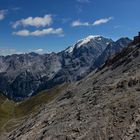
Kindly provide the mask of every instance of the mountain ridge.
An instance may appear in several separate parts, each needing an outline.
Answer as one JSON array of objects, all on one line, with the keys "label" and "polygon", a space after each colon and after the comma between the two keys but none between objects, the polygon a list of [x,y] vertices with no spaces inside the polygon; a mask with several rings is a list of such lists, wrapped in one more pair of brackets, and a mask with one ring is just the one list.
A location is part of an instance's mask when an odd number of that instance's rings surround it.
[{"label": "mountain ridge", "polygon": [[[67,52],[67,49],[58,53],[44,54],[42,55],[34,53],[7,56],[5,57],[1,56],[0,59],[0,81],[1,79],[0,87],[0,91],[4,93],[7,97],[13,100],[18,101],[28,98],[35,95],[42,90],[48,89],[53,87],[56,85],[69,82],[76,81],[81,79],[87,75],[93,70],[93,66],[96,60],[102,53],[105,49],[109,43],[113,42],[112,40],[99,36],[91,36],[77,42],[74,46],[73,48],[73,52]],[[128,44],[127,42],[126,45]]]},{"label": "mountain ridge", "polygon": [[[14,139],[18,140],[23,139],[40,139],[44,140],[46,139],[55,140],[53,139],[62,140],[70,139],[89,140],[95,140],[104,139],[115,140],[122,139],[126,140],[131,139],[138,140],[140,137],[139,130],[140,132],[139,120],[140,122],[140,93],[139,95],[140,90],[139,85],[140,87],[140,39],[138,44],[129,45],[123,49],[120,53],[118,53],[107,61],[101,68],[96,71],[92,71],[89,75],[79,81],[74,82],[69,84],[58,92],[61,93],[54,99],[51,102],[44,104],[39,109],[34,116],[27,116],[19,126],[9,132],[6,133],[5,139]],[[51,91],[55,90],[52,87]]]}]

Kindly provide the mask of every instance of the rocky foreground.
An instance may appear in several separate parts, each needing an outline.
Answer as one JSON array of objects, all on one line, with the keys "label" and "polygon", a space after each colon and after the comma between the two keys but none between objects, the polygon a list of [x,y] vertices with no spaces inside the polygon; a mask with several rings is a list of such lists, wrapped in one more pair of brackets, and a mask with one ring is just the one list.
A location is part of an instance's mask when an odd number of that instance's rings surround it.
[{"label": "rocky foreground", "polygon": [[57,96],[54,100],[40,107],[39,111],[32,118],[32,115],[22,121],[22,124],[12,131],[8,133],[3,134],[3,140],[68,140],[140,140],[140,75],[140,45],[138,44],[136,45],[132,45],[125,49],[119,54],[112,59],[111,59],[104,64],[100,70],[93,72],[81,81],[73,83],[67,86],[61,90],[61,94]]}]

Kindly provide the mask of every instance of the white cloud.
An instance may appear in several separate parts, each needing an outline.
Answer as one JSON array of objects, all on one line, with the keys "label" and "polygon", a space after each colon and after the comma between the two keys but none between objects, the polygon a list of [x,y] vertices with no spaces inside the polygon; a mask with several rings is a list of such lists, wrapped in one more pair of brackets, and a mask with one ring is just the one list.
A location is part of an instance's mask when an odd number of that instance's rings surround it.
[{"label": "white cloud", "polygon": [[3,56],[15,54],[21,54],[24,53],[13,48],[0,48],[0,56]]},{"label": "white cloud", "polygon": [[14,48],[0,48],[0,56],[3,56],[15,54],[23,54],[33,52],[40,54],[46,53],[44,49],[41,48],[37,49],[28,50],[24,51],[20,51]]},{"label": "white cloud", "polygon": [[24,36],[29,36],[30,33],[29,30],[19,30],[21,31],[13,32],[13,35]]},{"label": "white cloud", "polygon": [[46,15],[43,17],[38,17],[32,18],[34,17],[29,17],[25,19],[22,19],[17,21],[13,24],[13,28],[17,28],[19,26],[24,26],[22,27],[30,26],[39,27],[43,27],[51,25],[52,21],[52,16],[50,15]]},{"label": "white cloud", "polygon": [[83,26],[89,26],[91,25],[87,22],[82,22],[79,20],[74,21],[72,23],[72,27]]},{"label": "white cloud", "polygon": [[109,21],[113,19],[113,17],[107,17],[109,18],[104,18],[97,20],[92,23],[88,22],[82,22],[79,20],[77,20],[73,21],[71,25],[73,26],[71,27],[85,26],[95,26],[105,24],[109,22]]},{"label": "white cloud", "polygon": [[89,3],[91,1],[89,0],[77,0],[77,2],[82,3]]},{"label": "white cloud", "polygon": [[6,10],[0,10],[0,20],[3,20],[4,19],[6,14],[8,11]]},{"label": "white cloud", "polygon": [[109,18],[104,18],[97,20],[93,23],[93,26],[95,26],[107,23],[114,18],[112,17],[107,17]]},{"label": "white cloud", "polygon": [[47,28],[49,29],[37,30],[32,32],[28,30],[22,30],[15,32],[13,32],[13,35],[22,36],[26,37],[27,36],[43,36],[52,34],[61,35],[63,34],[63,29],[61,28],[53,29],[55,28]]},{"label": "white cloud", "polygon": [[40,48],[41,49],[37,49],[33,51],[35,52],[41,54],[45,51],[44,50]]}]

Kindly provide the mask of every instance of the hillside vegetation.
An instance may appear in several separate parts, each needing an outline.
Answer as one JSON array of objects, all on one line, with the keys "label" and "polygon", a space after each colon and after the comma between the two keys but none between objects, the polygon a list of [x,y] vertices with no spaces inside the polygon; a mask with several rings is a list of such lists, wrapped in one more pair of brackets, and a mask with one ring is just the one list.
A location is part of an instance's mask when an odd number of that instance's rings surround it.
[{"label": "hillside vegetation", "polygon": [[27,117],[31,115],[36,115],[34,114],[38,113],[39,108],[44,104],[49,102],[55,98],[63,89],[67,87],[67,85],[61,85],[56,87],[51,90],[43,91],[36,96],[35,96],[30,99],[28,99],[22,102],[17,103],[7,99],[6,97],[1,94],[0,95],[0,132],[8,132],[15,128],[23,122]]}]

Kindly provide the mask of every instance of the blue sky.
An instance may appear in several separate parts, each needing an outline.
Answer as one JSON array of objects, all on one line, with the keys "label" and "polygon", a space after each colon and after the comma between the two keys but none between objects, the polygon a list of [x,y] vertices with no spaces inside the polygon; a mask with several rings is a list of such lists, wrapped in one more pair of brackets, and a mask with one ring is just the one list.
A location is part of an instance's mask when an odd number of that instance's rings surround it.
[{"label": "blue sky", "polygon": [[132,38],[140,29],[140,7],[139,9],[140,1],[138,0],[0,0],[0,54],[8,54],[13,53],[28,52],[33,51],[41,53],[48,52],[57,52],[62,50],[73,44],[76,41],[89,35],[102,35],[111,38],[115,40],[121,37],[127,36]]}]

